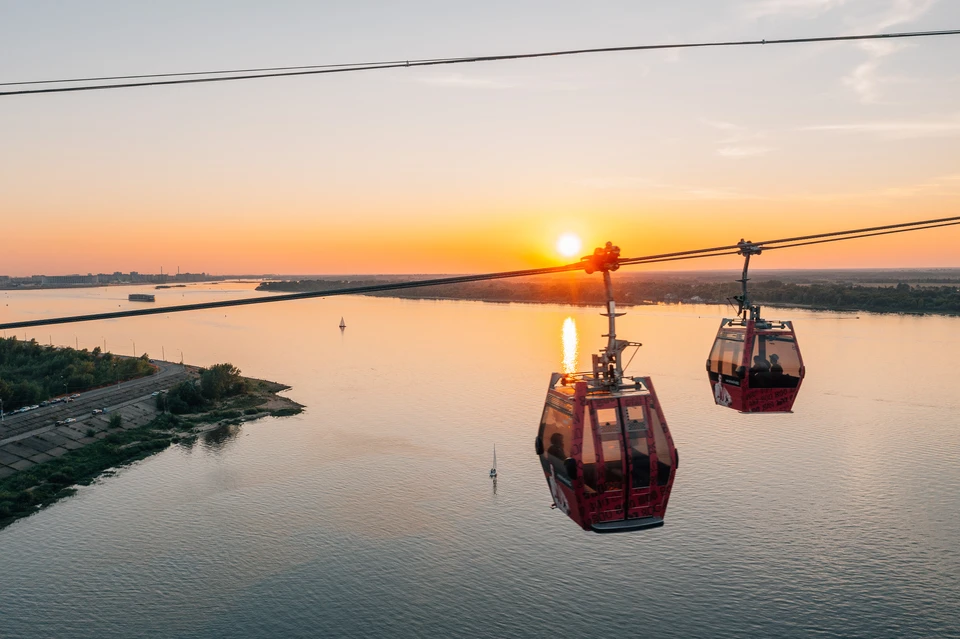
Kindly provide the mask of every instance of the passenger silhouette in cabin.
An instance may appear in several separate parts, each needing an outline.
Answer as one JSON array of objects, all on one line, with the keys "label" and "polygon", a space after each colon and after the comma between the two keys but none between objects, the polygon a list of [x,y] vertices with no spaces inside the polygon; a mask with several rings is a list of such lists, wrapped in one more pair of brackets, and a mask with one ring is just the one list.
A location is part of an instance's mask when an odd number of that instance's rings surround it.
[{"label": "passenger silhouette in cabin", "polygon": [[550,438],[550,445],[547,450],[549,460],[554,469],[556,476],[565,478],[569,478],[566,467],[566,453],[564,449],[564,436],[560,433],[554,433]]},{"label": "passenger silhouette in cabin", "polygon": [[563,461],[566,457],[564,447],[563,435],[560,433],[554,433],[550,439],[550,444],[547,453]]},{"label": "passenger silhouette in cabin", "polygon": [[778,363],[779,356],[775,354],[770,354],[770,372],[775,375],[783,375],[783,367]]},{"label": "passenger silhouette in cabin", "polygon": [[767,387],[769,382],[771,365],[767,360],[760,355],[754,356],[753,365],[750,370],[751,380],[750,379],[751,386],[760,388]]}]

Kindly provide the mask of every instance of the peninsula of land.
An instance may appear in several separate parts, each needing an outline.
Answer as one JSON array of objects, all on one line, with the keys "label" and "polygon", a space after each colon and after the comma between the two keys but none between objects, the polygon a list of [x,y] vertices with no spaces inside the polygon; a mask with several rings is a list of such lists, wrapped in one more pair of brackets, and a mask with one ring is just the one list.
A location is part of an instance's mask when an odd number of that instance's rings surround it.
[{"label": "peninsula of land", "polygon": [[[22,406],[4,414],[0,426],[0,528],[77,491],[75,486],[88,483],[118,467],[160,452],[171,445],[192,446],[198,437],[220,437],[225,429],[237,428],[240,423],[268,416],[281,417],[301,413],[303,406],[279,393],[289,388],[281,384],[242,376],[239,370],[228,363],[202,368],[174,363],[57,348],[9,339],[0,341],[0,402],[3,407]],[[71,380],[84,379],[90,384],[69,395],[63,394],[28,405],[23,400],[49,395],[50,377],[43,372],[66,361],[72,362],[60,371],[87,370],[86,376]],[[98,364],[100,369],[128,371],[123,377],[106,385],[98,385]]]}]

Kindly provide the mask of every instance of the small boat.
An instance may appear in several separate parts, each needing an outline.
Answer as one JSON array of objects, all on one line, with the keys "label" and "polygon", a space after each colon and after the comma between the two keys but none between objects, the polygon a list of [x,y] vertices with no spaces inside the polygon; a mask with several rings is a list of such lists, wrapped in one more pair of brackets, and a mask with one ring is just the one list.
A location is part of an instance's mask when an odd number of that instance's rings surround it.
[{"label": "small boat", "polygon": [[346,326],[344,320],[342,316],[339,326],[339,327],[341,330],[345,329]]},{"label": "small boat", "polygon": [[498,473],[497,474],[496,454],[496,449],[494,444],[493,460],[493,464],[489,472],[489,477],[496,480]]}]

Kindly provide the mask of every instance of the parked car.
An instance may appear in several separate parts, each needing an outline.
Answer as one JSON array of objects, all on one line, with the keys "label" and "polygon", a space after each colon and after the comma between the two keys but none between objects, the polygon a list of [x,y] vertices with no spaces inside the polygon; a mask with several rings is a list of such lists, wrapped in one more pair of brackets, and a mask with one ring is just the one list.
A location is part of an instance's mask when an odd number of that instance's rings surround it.
[{"label": "parked car", "polygon": [[74,394],[70,396],[71,399],[75,399],[80,398],[81,395],[79,394]]},{"label": "parked car", "polygon": [[64,424],[67,424],[76,422],[76,419],[74,418],[65,418],[67,419],[63,420]]},{"label": "parked car", "polygon": [[98,415],[103,413],[105,411],[102,409],[93,409],[92,414],[94,415]]}]

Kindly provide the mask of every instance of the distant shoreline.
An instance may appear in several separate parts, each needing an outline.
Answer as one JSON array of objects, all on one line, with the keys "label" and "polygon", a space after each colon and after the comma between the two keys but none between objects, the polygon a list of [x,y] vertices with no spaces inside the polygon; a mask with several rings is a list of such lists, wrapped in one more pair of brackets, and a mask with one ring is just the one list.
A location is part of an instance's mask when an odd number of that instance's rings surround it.
[{"label": "distant shoreline", "polygon": [[174,281],[166,283],[152,281],[134,282],[117,282],[85,283],[45,284],[19,284],[15,285],[0,283],[0,291],[28,291],[70,289],[103,288],[130,286],[152,286],[159,288],[185,287],[191,284],[206,284],[232,280],[238,278],[212,278],[202,280],[183,282]]},{"label": "distant shoreline", "polygon": [[[495,304],[514,304],[551,305],[571,306],[579,308],[604,308],[603,304],[589,303],[569,303],[546,301],[511,299],[478,299],[456,297],[428,296],[415,297],[407,296],[392,296],[386,293],[378,293],[376,297],[387,297],[398,299],[448,301],[472,301]],[[930,315],[951,316],[960,316],[960,312],[945,312],[941,313],[906,311],[874,311],[855,308],[823,307],[795,304],[766,303],[761,306],[770,308],[847,313],[872,313],[881,315],[890,314],[922,316]],[[646,302],[618,304],[618,308],[626,308],[656,306],[669,306],[702,305],[724,307],[729,307],[730,303],[714,301],[689,302],[684,300],[673,302]]]},{"label": "distant shoreline", "polygon": [[[754,302],[766,307],[849,313],[864,312],[886,314],[959,316],[960,312],[960,278],[945,278],[947,282],[884,285],[871,279],[864,283],[844,281],[785,282],[780,280],[755,281],[751,283],[751,297]],[[495,303],[557,304],[583,307],[604,305],[602,288],[584,277],[555,277],[550,278],[440,285],[427,288],[372,292],[364,295],[390,298],[476,301]],[[658,278],[656,274],[646,274],[646,278],[621,278],[613,283],[619,307],[635,306],[689,304],[729,305],[740,292],[739,285],[728,280],[703,281],[675,275]],[[256,290],[267,292],[322,292],[384,283],[382,281],[324,279],[320,280],[270,281],[262,283]]]}]

